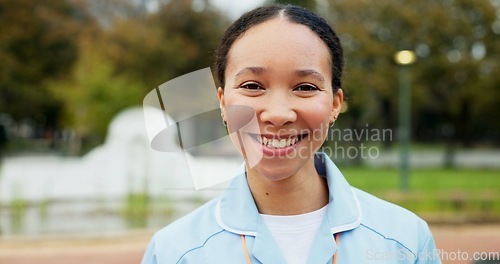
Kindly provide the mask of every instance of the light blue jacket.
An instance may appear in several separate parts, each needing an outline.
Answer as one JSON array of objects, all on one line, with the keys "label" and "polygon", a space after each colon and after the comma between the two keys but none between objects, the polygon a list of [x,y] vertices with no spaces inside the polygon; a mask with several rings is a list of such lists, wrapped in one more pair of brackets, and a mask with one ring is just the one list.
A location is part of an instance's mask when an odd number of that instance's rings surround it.
[{"label": "light blue jacket", "polygon": [[[324,153],[318,153],[315,158],[316,169],[320,175],[326,175],[329,188],[329,202],[326,215],[316,236],[307,263],[316,264],[331,263],[333,255],[337,250],[337,264],[351,263],[355,264],[368,263],[440,263],[433,237],[425,221],[408,210],[382,200],[350,186],[333,162]],[[246,244],[252,263],[277,264],[286,262],[272,235],[263,222],[257,209],[246,181],[244,166],[221,197],[212,200],[201,207],[164,228],[156,233],[148,247],[142,261],[143,264],[190,263],[231,264],[246,263],[241,236],[245,236]],[[334,240],[334,235],[340,231],[338,247]]]}]

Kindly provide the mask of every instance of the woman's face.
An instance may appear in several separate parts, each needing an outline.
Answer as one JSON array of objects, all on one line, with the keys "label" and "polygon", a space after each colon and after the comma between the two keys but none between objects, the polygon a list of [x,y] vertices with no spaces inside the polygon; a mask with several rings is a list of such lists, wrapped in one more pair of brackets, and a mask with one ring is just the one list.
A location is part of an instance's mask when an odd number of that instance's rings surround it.
[{"label": "woman's face", "polygon": [[[229,52],[225,76],[226,81],[224,89],[219,88],[218,95],[224,117],[228,124],[228,128],[232,141],[240,151],[250,166],[250,171],[256,171],[265,178],[275,181],[284,179],[296,174],[307,164],[311,164],[313,155],[322,145],[326,137],[329,125],[339,113],[342,102],[342,91],[340,90],[334,95],[332,89],[331,55],[326,45],[315,33],[305,26],[290,22],[283,18],[275,18],[250,28],[233,43]],[[244,106],[254,111],[255,117],[248,125],[233,125],[244,120],[249,120],[248,115],[237,111],[231,113],[232,106]]]}]

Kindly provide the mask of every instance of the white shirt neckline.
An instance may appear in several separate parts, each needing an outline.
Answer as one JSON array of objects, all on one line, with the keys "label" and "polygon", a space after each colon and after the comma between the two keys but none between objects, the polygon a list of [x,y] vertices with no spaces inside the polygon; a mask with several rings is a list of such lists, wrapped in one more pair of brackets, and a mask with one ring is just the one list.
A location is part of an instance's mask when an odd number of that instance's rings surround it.
[{"label": "white shirt neckline", "polygon": [[284,256],[288,264],[301,264],[306,263],[311,250],[312,244],[317,233],[326,214],[327,209],[327,205],[319,209],[305,214],[283,216],[279,215],[272,215],[260,214],[263,221],[270,231]]}]

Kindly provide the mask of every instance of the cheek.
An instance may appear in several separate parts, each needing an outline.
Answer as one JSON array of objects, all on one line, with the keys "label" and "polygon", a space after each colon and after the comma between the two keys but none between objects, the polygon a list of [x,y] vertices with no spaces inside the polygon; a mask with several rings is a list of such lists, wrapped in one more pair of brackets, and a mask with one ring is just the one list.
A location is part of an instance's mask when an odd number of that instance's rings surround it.
[{"label": "cheek", "polygon": [[227,96],[225,96],[225,99],[226,105],[232,105],[247,106],[255,109],[260,105],[256,102],[260,101],[254,98],[250,98],[242,95],[235,92],[228,92]]},{"label": "cheek", "polygon": [[319,100],[309,103],[307,107],[302,108],[302,112],[306,121],[312,125],[315,124],[319,125],[322,124],[328,124],[329,122],[332,110],[333,101],[324,99],[323,100]]},{"label": "cheek", "polygon": [[302,108],[301,114],[302,118],[306,123],[308,127],[312,130],[313,136],[313,141],[317,141],[322,144],[326,138],[331,114],[332,106],[332,102],[328,100],[317,102],[315,104],[311,104],[309,108]]}]

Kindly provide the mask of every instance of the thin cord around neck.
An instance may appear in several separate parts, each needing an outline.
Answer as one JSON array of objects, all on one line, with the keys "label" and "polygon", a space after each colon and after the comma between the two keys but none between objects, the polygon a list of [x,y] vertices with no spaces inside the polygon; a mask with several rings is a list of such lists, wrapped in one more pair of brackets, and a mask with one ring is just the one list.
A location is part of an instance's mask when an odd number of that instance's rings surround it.
[{"label": "thin cord around neck", "polygon": [[[241,241],[242,245],[245,255],[246,263],[248,264],[252,264],[251,260],[246,243],[245,235],[240,235],[241,237]],[[335,241],[337,248],[337,249],[332,258],[332,264],[336,264],[337,262],[337,255],[338,251],[339,239],[340,233],[336,233],[335,236]]]}]

